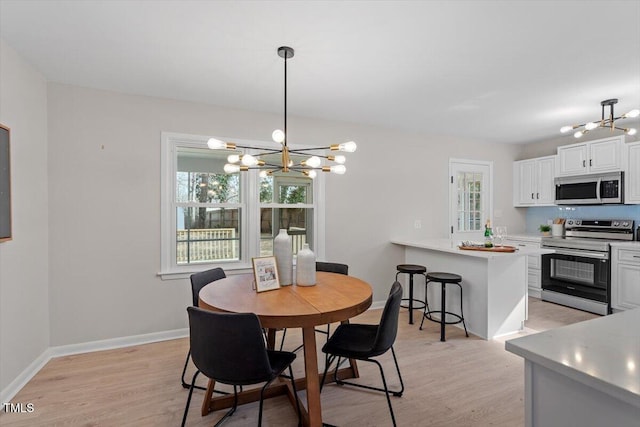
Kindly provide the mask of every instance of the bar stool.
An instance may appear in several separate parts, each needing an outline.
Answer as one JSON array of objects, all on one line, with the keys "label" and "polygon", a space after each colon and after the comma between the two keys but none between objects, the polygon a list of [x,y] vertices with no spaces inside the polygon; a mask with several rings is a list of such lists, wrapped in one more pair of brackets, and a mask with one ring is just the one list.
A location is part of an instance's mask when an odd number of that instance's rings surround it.
[{"label": "bar stool", "polygon": [[[422,331],[423,323],[425,318],[429,320],[440,324],[440,341],[445,342],[445,324],[452,324],[463,323],[465,334],[468,338],[468,334],[464,318],[462,303],[462,287],[460,283],[462,279],[461,275],[443,272],[434,272],[426,274],[427,283],[426,288],[428,288],[428,284],[432,282],[439,282],[441,285],[441,305],[440,310],[427,310],[428,308],[427,292],[425,290],[425,307],[420,327]],[[460,314],[458,314],[446,311],[446,284],[456,284],[460,289]],[[450,321],[446,321],[446,316],[447,314],[456,318],[456,320]],[[432,317],[432,313],[440,313],[440,318],[439,320]]]},{"label": "bar stool", "polygon": [[[408,308],[409,312],[409,324],[413,324],[413,313],[414,307],[413,288],[413,275],[418,274],[425,276],[425,293],[426,291],[426,284],[428,281],[425,275],[427,270],[425,266],[412,264],[401,264],[397,265],[396,282],[398,279],[398,274],[403,273],[409,275],[409,298],[403,298],[402,301],[408,301],[408,305],[400,305],[404,308]],[[425,301],[419,300],[414,300],[422,305],[415,307],[415,309],[424,309],[426,306],[426,292],[425,294]]]}]

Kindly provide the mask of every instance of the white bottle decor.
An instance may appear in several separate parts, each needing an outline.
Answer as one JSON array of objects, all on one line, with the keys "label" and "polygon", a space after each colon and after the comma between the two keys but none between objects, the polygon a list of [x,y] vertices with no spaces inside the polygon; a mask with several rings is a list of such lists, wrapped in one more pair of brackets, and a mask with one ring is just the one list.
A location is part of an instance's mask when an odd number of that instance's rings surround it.
[{"label": "white bottle decor", "polygon": [[314,252],[310,249],[308,244],[305,243],[302,249],[297,252],[297,286],[312,286],[316,284],[316,260]]},{"label": "white bottle decor", "polygon": [[278,272],[280,284],[282,286],[287,286],[293,284],[293,264],[292,243],[292,239],[288,234],[286,229],[280,229],[278,234],[274,239],[273,248],[273,252],[276,259],[276,264]]}]

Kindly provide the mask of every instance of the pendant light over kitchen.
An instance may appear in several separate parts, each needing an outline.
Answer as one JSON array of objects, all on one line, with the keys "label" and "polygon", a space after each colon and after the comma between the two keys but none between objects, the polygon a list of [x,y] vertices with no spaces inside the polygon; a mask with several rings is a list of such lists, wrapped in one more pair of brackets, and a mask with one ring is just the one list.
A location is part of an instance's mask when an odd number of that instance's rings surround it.
[{"label": "pendant light over kitchen", "polygon": [[[317,171],[330,172],[343,175],[346,171],[344,164],[346,159],[344,155],[323,155],[324,150],[347,152],[355,152],[357,147],[354,141],[320,147],[293,149],[288,146],[287,127],[287,60],[294,56],[294,51],[292,47],[282,46],[277,49],[278,55],[284,59],[284,123],[283,130],[277,129],[273,131],[272,136],[273,141],[281,145],[277,148],[270,149],[245,145],[222,141],[214,138],[209,139],[207,144],[210,149],[228,149],[232,150],[241,149],[256,151],[252,154],[245,153],[229,155],[224,169],[225,173],[234,173],[256,169],[260,170],[260,176],[267,176],[277,172],[297,172],[312,178],[316,177]],[[274,153],[279,158],[280,164],[273,159]],[[303,156],[304,160],[296,161]]]},{"label": "pendant light over kitchen", "polygon": [[[618,120],[629,118],[634,118],[640,116],[640,110],[634,109],[618,117],[614,117],[614,106],[619,100],[614,98],[601,101],[602,111],[601,120],[575,125],[564,126],[560,130],[561,133],[566,133],[573,130],[578,129],[574,134],[575,139],[581,137],[590,131],[597,128],[609,128],[612,132],[615,130],[622,131],[628,135],[635,135],[637,131],[635,128],[625,128],[617,127],[614,123]],[[609,107],[609,116],[605,118],[605,107]]]}]

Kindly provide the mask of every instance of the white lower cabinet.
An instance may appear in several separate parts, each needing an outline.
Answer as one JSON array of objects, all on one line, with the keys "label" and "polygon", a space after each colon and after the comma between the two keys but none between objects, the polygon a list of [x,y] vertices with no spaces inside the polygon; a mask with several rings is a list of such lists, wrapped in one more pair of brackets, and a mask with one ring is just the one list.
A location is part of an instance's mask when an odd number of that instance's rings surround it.
[{"label": "white lower cabinet", "polygon": [[[528,295],[537,298],[541,298],[541,255],[527,255],[527,267],[528,265],[527,277]],[[538,239],[531,238],[525,239],[520,239],[516,236],[512,236],[504,243],[519,248],[528,248],[539,249],[541,245]]]},{"label": "white lower cabinet", "polygon": [[640,244],[638,248],[620,247],[612,246],[612,250],[611,303],[612,309],[622,310],[631,309],[640,307]]}]

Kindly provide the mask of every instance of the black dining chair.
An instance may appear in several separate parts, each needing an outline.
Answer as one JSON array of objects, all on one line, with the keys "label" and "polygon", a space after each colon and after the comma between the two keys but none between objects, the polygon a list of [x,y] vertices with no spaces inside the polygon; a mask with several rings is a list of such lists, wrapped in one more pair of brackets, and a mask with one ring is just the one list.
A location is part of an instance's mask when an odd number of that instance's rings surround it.
[{"label": "black dining chair", "polygon": [[[192,274],[190,277],[192,292],[192,296],[193,306],[198,307],[199,305],[199,293],[202,288],[208,284],[221,279],[226,278],[226,274],[222,268],[214,268],[208,270]],[[183,387],[188,389],[190,386],[185,380],[185,376],[191,353],[189,349],[184,365],[181,377],[181,382]],[[205,390],[205,388],[200,386],[194,386],[198,389]]]},{"label": "black dining chair", "polygon": [[[326,364],[321,383],[321,390],[324,384],[329,367],[337,357],[336,368],[334,372],[334,381],[339,385],[349,385],[366,389],[385,392],[393,424],[396,427],[396,422],[389,394],[390,393],[397,397],[401,397],[404,391],[404,385],[393,346],[397,333],[399,312],[402,295],[402,286],[396,281],[392,286],[381,317],[379,325],[357,324],[340,324],[321,350],[329,356]],[[353,359],[375,363],[379,368],[384,388],[375,387],[359,384],[338,379],[337,372],[340,365],[341,359]],[[378,361],[372,358],[386,353],[390,348],[391,350],[401,387],[398,391],[389,390],[387,384],[382,366]]]},{"label": "black dining chair", "polygon": [[[290,379],[296,401],[299,425],[302,422],[296,387],[291,366],[296,357],[295,353],[270,350],[266,348],[259,319],[255,313],[220,313],[201,309],[197,307],[188,307],[190,334],[191,356],[197,370],[192,379],[182,422],[183,427],[185,424],[196,379],[200,373],[217,382],[233,386],[234,394],[233,406],[214,426],[219,426],[236,411],[238,402],[238,386],[265,383],[261,390],[259,408],[258,426],[261,426],[264,392],[271,382],[280,376]],[[289,376],[282,374],[288,368]]]},{"label": "black dining chair", "polygon": [[[328,262],[316,262],[316,272],[325,272],[336,273],[344,275],[348,275],[348,265],[340,263]],[[327,339],[330,334],[330,324],[326,324],[326,330],[316,328],[315,331],[318,333],[327,334]],[[280,349],[281,351],[283,348],[284,342],[286,335],[286,328],[283,330],[283,334],[281,342]],[[300,345],[292,351],[297,352],[303,348],[303,345]]]}]

